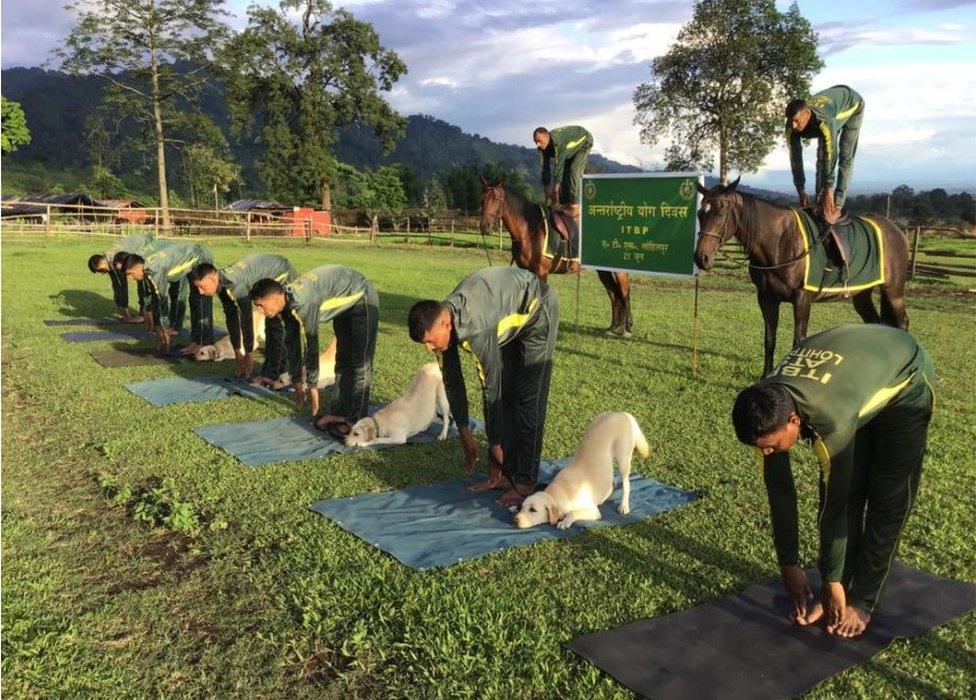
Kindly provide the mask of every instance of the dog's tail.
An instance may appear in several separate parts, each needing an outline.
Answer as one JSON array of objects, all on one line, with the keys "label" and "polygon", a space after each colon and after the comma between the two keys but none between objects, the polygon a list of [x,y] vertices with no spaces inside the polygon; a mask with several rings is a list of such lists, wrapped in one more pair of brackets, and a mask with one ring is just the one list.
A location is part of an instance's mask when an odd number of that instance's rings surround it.
[{"label": "dog's tail", "polygon": [[650,451],[649,446],[645,437],[634,416],[628,413],[626,414],[630,421],[632,429],[635,447],[642,457],[647,457]]}]

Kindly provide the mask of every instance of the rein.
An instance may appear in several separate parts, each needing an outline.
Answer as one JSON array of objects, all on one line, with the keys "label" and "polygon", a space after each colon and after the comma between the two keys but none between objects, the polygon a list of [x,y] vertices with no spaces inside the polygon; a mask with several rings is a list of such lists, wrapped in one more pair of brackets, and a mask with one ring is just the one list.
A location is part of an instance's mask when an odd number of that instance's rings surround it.
[{"label": "rein", "polygon": [[736,260],[727,254],[721,247],[726,242],[727,238],[719,234],[709,232],[699,233],[700,237],[710,236],[719,239],[719,243],[716,250],[722,253],[724,259],[740,267],[746,267],[750,269],[765,271],[780,269],[794,264],[802,260],[812,254],[814,247],[822,244],[830,231],[829,227],[822,232],[817,240],[805,250],[787,261],[768,266],[758,265],[752,263],[744,264]]}]

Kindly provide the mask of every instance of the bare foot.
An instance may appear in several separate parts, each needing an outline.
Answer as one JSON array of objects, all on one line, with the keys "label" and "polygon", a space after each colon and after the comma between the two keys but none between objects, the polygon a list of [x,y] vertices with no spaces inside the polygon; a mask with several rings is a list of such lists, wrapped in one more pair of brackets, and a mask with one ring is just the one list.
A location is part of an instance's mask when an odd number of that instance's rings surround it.
[{"label": "bare foot", "polygon": [[492,466],[489,471],[489,475],[488,479],[483,481],[474,483],[467,486],[468,490],[474,493],[482,493],[493,490],[499,490],[508,486],[508,482],[499,468]]},{"label": "bare foot", "polygon": [[336,423],[345,422],[344,417],[326,414],[314,421],[314,426],[320,429],[325,429],[330,423]]},{"label": "bare foot", "polygon": [[846,605],[844,616],[840,622],[832,628],[828,628],[829,632],[835,635],[846,638],[852,638],[861,635],[866,630],[871,618],[871,614],[858,607],[851,605]]},{"label": "bare foot", "polygon": [[805,617],[800,617],[795,621],[798,625],[803,626],[812,624],[818,621],[823,616],[824,612],[822,603],[818,601],[812,605]]},{"label": "bare foot", "polygon": [[511,488],[504,492],[495,502],[498,505],[504,507],[518,506],[533,492],[534,488],[532,485],[524,484],[518,484],[516,488]]}]

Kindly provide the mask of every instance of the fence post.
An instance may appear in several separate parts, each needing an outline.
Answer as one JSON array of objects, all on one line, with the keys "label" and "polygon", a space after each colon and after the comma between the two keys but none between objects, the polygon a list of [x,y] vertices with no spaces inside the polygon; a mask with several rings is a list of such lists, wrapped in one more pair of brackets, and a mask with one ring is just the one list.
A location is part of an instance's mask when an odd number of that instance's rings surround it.
[{"label": "fence post", "polygon": [[154,215],[155,219],[154,224],[154,235],[159,238],[160,229],[159,212],[159,208],[154,209]]},{"label": "fence post", "polygon": [[252,215],[250,211],[246,215],[246,229],[245,233],[246,237],[246,240],[249,244],[251,236],[251,231]]},{"label": "fence post", "polygon": [[51,221],[52,213],[52,209],[49,203],[46,207],[46,236],[50,236],[52,232],[52,219]]},{"label": "fence post", "polygon": [[917,253],[921,226],[916,226],[913,238],[911,260],[911,265],[909,274],[909,278],[913,278],[915,274],[916,270]]},{"label": "fence post", "polygon": [[450,227],[450,247],[454,248],[454,243],[455,223],[454,219],[452,217]]},{"label": "fence post", "polygon": [[408,243],[410,235],[410,219],[409,214],[406,218],[405,234],[404,239],[404,243]]},{"label": "fence post", "polygon": [[370,228],[370,245],[375,244],[376,239],[378,235],[378,217],[374,214],[371,219]]},{"label": "fence post", "polygon": [[312,227],[312,223],[310,218],[305,220],[305,233],[306,245],[311,244],[312,240],[313,232]]}]

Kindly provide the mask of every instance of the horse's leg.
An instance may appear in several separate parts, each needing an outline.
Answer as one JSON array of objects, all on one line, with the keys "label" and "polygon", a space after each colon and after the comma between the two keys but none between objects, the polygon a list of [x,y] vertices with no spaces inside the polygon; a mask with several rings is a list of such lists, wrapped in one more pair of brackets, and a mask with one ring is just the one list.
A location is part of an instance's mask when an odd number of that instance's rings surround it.
[{"label": "horse's leg", "polygon": [[628,273],[613,273],[618,287],[621,302],[623,307],[623,317],[626,333],[632,331],[633,325],[633,319],[630,302],[630,285]]},{"label": "horse's leg", "polygon": [[606,291],[610,299],[612,314],[611,323],[610,327],[606,329],[606,333],[612,333],[616,334],[620,333],[623,322],[620,315],[615,282],[614,277],[614,273],[603,270],[597,270],[598,276]]},{"label": "horse's leg", "polygon": [[800,291],[794,294],[792,301],[794,320],[793,348],[795,348],[806,336],[812,300],[811,295],[804,291]]},{"label": "horse's leg", "polygon": [[881,322],[887,325],[900,328],[904,330],[908,330],[909,323],[903,291],[899,294],[894,292],[890,287],[882,287],[880,296],[881,304]]},{"label": "horse's leg", "polygon": [[762,314],[764,323],[764,349],[765,353],[763,374],[764,376],[772,370],[774,357],[779,316],[779,300],[765,296],[760,293],[757,297]]},{"label": "horse's leg", "polygon": [[[865,323],[874,324],[881,322],[881,318],[878,314],[874,306],[872,298],[872,289],[867,289],[854,295],[852,299],[853,305],[855,309]],[[882,296],[882,308],[884,308],[883,294]]]}]

